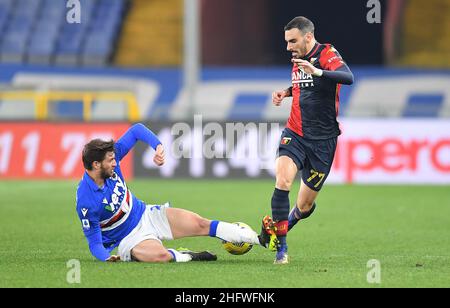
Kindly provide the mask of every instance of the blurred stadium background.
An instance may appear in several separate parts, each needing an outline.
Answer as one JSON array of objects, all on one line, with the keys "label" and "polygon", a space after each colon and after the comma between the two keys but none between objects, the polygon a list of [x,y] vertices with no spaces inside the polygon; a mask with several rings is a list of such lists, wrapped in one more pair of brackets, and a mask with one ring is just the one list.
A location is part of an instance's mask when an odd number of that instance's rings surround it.
[{"label": "blurred stadium background", "polygon": [[[450,73],[450,27],[447,15],[450,11],[450,1],[436,0],[425,3],[419,0],[381,1],[382,23],[370,23],[366,20],[370,10],[366,2],[342,4],[323,2],[327,9],[321,9],[314,3],[260,0],[237,1],[127,0],[81,0],[80,23],[69,23],[76,9],[70,1],[38,0],[0,0],[0,128],[0,173],[3,178],[80,178],[78,151],[82,143],[95,133],[117,136],[130,122],[143,121],[159,133],[167,145],[171,143],[170,127],[173,122],[192,122],[194,114],[202,115],[202,122],[278,122],[283,126],[291,109],[288,101],[280,108],[271,106],[270,91],[287,87],[290,82],[289,55],[285,50],[283,27],[293,16],[300,14],[308,16],[316,23],[318,41],[333,43],[353,70],[356,80],[352,87],[342,87],[339,112],[344,132],[332,182],[450,183]],[[258,170],[258,162],[234,162],[209,160],[205,162],[171,161],[159,171],[153,170],[141,148],[134,155],[130,176],[145,177],[151,175],[194,177],[270,177],[271,170]],[[112,122],[116,124],[101,126],[98,122]],[[77,145],[72,156],[67,151]],[[272,141],[277,142],[277,133]]]},{"label": "blurred stadium background", "polygon": [[[96,136],[117,138],[134,122],[146,123],[168,147],[176,137],[171,134],[172,124],[182,122],[194,124],[194,115],[200,115],[203,127],[209,122],[272,123],[281,125],[267,131],[268,142],[275,146],[290,111],[290,103],[285,101],[280,109],[271,105],[271,91],[288,87],[290,83],[290,55],[285,51],[283,26],[295,16],[305,15],[315,22],[317,40],[322,43],[332,43],[340,52],[355,75],[355,85],[341,87],[339,117],[343,130],[335,163],[327,184],[426,184],[441,191],[450,185],[450,18],[450,0],[381,0],[381,23],[368,23],[367,16],[372,8],[367,4],[379,1],[197,0],[80,0],[80,23],[69,23],[77,18],[77,0],[0,0],[0,185],[32,180],[37,187],[48,180],[73,180],[73,207],[75,203],[75,183],[83,174],[80,156],[84,143]],[[182,178],[187,188],[193,178],[258,179],[266,179],[268,199],[272,188],[274,152],[266,157],[245,157],[176,159],[169,154],[166,165],[158,170],[151,162],[152,153],[141,144],[127,159],[124,169],[128,179]],[[182,140],[185,147],[194,151],[206,141],[201,131]],[[246,154],[253,145],[254,134],[236,145]],[[448,206],[449,197],[444,193],[433,202]],[[229,212],[239,213],[237,207]]]}]

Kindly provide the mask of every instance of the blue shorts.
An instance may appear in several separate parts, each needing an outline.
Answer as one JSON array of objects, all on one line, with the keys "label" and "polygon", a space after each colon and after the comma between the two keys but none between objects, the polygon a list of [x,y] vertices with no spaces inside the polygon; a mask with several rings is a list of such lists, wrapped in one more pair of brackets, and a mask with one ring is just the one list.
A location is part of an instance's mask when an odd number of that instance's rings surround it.
[{"label": "blue shorts", "polygon": [[298,170],[302,170],[302,180],[311,190],[319,191],[324,183],[330,172],[337,144],[337,137],[321,140],[309,140],[303,138],[286,127],[282,134],[278,152],[278,157],[287,156],[291,158],[297,166]]}]

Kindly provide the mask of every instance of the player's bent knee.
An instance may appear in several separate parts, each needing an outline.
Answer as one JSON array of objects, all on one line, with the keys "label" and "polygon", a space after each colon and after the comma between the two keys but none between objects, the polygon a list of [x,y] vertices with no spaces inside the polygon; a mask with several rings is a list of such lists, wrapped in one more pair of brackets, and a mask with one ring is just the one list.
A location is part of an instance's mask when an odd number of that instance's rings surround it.
[{"label": "player's bent knee", "polygon": [[203,218],[199,216],[197,220],[198,227],[199,229],[199,235],[205,235],[209,234],[209,232],[211,221],[207,219]]},{"label": "player's bent knee", "polygon": [[150,260],[146,262],[159,263],[163,263],[170,262],[172,259],[172,255],[167,251],[164,252],[161,252],[150,258],[148,259]]},{"label": "player's bent knee", "polygon": [[289,180],[283,177],[278,177],[276,181],[276,187],[281,190],[290,191],[292,185],[292,181]]},{"label": "player's bent knee", "polygon": [[160,253],[158,257],[156,258],[159,260],[155,262],[170,262],[173,258],[171,254],[167,251]]}]

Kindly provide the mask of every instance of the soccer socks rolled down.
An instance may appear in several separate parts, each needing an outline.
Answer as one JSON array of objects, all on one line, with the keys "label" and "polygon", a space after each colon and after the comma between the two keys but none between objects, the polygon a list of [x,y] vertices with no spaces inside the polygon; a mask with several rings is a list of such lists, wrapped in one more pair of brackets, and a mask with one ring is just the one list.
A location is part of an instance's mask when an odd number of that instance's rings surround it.
[{"label": "soccer socks rolled down", "polygon": [[172,261],[175,262],[188,262],[192,260],[192,256],[188,254],[183,254],[174,249],[167,249],[172,256],[173,257]]},{"label": "soccer socks rolled down", "polygon": [[275,226],[277,227],[276,235],[280,243],[280,247],[286,248],[287,250],[286,237],[288,229],[288,220],[290,204],[289,199],[289,191],[286,191],[275,188],[272,198],[271,202],[272,212],[272,217],[275,222]]},{"label": "soccer socks rolled down", "polygon": [[236,243],[240,243],[244,242],[252,244],[260,244],[257,233],[252,230],[247,228],[243,228],[235,224],[219,221],[212,221],[210,228],[209,236],[216,237],[229,242]]}]

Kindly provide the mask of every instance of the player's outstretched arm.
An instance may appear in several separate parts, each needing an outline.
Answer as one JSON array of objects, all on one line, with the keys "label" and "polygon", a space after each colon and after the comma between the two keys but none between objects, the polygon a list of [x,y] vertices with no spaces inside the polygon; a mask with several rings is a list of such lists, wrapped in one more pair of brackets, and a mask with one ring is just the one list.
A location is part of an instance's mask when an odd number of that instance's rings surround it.
[{"label": "player's outstretched arm", "polygon": [[146,143],[154,149],[156,150],[161,143],[157,136],[149,129],[145,125],[138,123],[128,129],[126,133],[117,141],[115,145],[116,155],[116,159],[119,161],[126,155],[137,142],[137,141],[141,141]]}]

